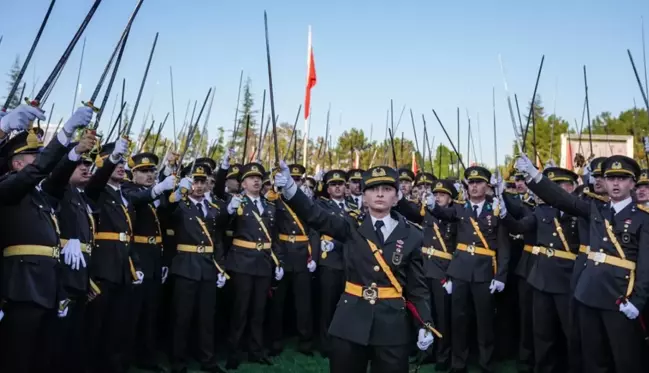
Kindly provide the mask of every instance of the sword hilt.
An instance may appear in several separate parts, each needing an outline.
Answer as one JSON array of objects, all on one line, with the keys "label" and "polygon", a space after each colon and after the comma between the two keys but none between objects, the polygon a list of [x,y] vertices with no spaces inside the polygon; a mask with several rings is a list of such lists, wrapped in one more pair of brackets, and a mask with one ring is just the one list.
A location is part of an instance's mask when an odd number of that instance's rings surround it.
[{"label": "sword hilt", "polygon": [[100,110],[100,108],[94,106],[94,102],[92,100],[86,101],[88,102],[81,101],[82,105],[83,105],[90,108],[96,113],[98,113]]}]

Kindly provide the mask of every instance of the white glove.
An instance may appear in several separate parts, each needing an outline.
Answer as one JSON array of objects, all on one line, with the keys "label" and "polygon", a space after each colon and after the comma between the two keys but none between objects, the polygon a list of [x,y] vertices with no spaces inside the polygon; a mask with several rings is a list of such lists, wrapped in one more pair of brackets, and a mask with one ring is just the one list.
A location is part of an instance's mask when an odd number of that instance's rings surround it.
[{"label": "white glove", "polygon": [[81,250],[81,245],[79,239],[71,239],[70,238],[60,253],[64,255],[64,263],[69,266],[74,270],[80,270],[80,263],[85,269],[86,263],[83,254]]},{"label": "white glove", "polygon": [[643,137],[643,141],[644,145],[645,153],[649,153],[649,138],[648,136],[644,136],[646,137]]},{"label": "white glove", "polygon": [[624,302],[620,303],[619,307],[619,311],[625,314],[626,317],[630,319],[636,319],[639,315],[639,311],[632,303],[627,301],[628,302]]},{"label": "white glove", "polygon": [[142,284],[144,276],[143,272],[139,271],[136,271],[136,274],[137,280],[134,280],[132,283],[136,285]]},{"label": "white glove", "polygon": [[334,243],[330,241],[326,240],[322,240],[321,243],[321,251],[326,252],[328,252],[333,251],[334,247]]},{"label": "white glove", "polygon": [[223,273],[219,273],[217,276],[217,286],[218,288],[222,288],[224,287],[226,282],[226,278],[224,274]]},{"label": "white glove", "polygon": [[8,113],[4,111],[0,111],[0,121],[5,115],[9,114]]},{"label": "white glove", "polygon": [[[59,307],[57,316],[60,318],[63,318],[67,316],[69,308],[67,303],[69,303],[69,301],[67,300],[63,300],[59,302]],[[61,307],[64,306],[64,307],[62,310]]]},{"label": "white glove", "polygon": [[163,285],[166,281],[168,277],[168,272],[169,268],[167,266],[163,266],[161,269],[161,282]]},{"label": "white glove", "polygon": [[495,280],[492,280],[490,285],[489,288],[491,294],[494,294],[496,291],[500,293],[501,292],[504,290],[505,286],[505,284],[504,283],[494,279]]},{"label": "white glove", "polygon": [[325,173],[323,170],[320,170],[315,174],[314,179],[318,182],[322,181]]},{"label": "white glove", "polygon": [[111,163],[115,163],[119,162],[123,155],[127,152],[129,143],[127,139],[123,138],[120,138],[116,143],[113,151],[110,157]]},{"label": "white glove", "polygon": [[307,264],[307,269],[308,267],[309,272],[313,273],[316,269],[317,268],[317,264],[314,260],[310,260]]},{"label": "white glove", "polygon": [[516,169],[529,175],[532,179],[536,179],[536,176],[540,173],[534,166],[532,162],[525,154],[520,154],[515,163],[515,167]]},{"label": "white glove", "polygon": [[1,309],[0,312],[0,320],[1,322],[4,317],[4,313]]},{"label": "white glove", "polygon": [[282,189],[282,192],[285,198],[290,200],[295,194],[297,190],[297,186],[292,178],[288,167],[283,160],[280,163],[280,171],[275,176],[275,186]]},{"label": "white glove", "polygon": [[453,285],[452,280],[448,279],[450,280],[446,280],[446,281],[442,286],[449,295],[452,294]]},{"label": "white glove", "polygon": [[176,177],[172,175],[171,176],[167,176],[163,181],[155,185],[152,190],[155,197],[160,195],[165,191],[171,190],[174,188],[176,181]]},{"label": "white glove", "polygon": [[0,120],[0,130],[5,133],[9,133],[13,130],[26,130],[29,126],[30,123],[37,119],[44,120],[46,119],[43,111],[36,107],[26,104],[22,104],[17,107],[5,115]]},{"label": "white glove", "polygon": [[78,108],[66,122],[63,127],[63,130],[69,138],[73,135],[75,130],[79,128],[84,128],[89,124],[92,119],[93,114],[93,110],[91,107],[83,106]]},{"label": "white glove", "polygon": [[499,217],[500,219],[504,219],[506,217],[507,213],[507,209],[502,196],[499,197],[499,198],[494,201],[494,202],[498,202],[497,206],[498,205],[500,209],[499,213]]},{"label": "white glove", "polygon": [[275,278],[278,282],[279,281],[283,278],[284,274],[284,271],[282,267],[276,267],[275,270]]},{"label": "white glove", "polygon": [[418,335],[417,346],[421,351],[425,351],[426,350],[432,345],[434,341],[434,337],[433,334],[429,331],[423,328],[422,327],[419,331]]},{"label": "white glove", "polygon": [[436,203],[436,201],[434,195],[431,193],[427,193],[426,196],[426,205],[427,205],[429,209],[433,209],[435,207]]},{"label": "white glove", "polygon": [[230,215],[233,215],[237,210],[241,204],[241,197],[237,196],[238,195],[233,195],[227,207],[227,210]]},{"label": "white glove", "polygon": [[498,194],[500,194],[504,191],[505,187],[505,184],[502,178],[498,175],[494,173],[491,177],[490,182],[490,183],[495,189]]},{"label": "white glove", "polygon": [[544,169],[545,169],[553,167],[556,167],[557,166],[553,159],[551,159],[545,164]]},{"label": "white glove", "polygon": [[227,150],[229,151],[224,152],[223,156],[221,160],[221,168],[225,170],[229,169],[230,165],[230,157],[231,159],[234,155],[234,149],[231,148]]},{"label": "white glove", "polygon": [[310,199],[314,198],[313,197],[313,191],[307,186],[309,185],[303,184],[300,188],[301,191]]},{"label": "white glove", "polygon": [[460,192],[462,188],[462,185],[459,181],[454,183],[454,186],[457,192]]}]

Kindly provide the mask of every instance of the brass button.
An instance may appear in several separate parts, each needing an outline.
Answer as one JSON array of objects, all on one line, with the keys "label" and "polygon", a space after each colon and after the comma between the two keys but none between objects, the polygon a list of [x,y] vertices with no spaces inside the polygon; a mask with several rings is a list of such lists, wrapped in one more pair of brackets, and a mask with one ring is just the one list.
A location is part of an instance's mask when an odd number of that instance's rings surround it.
[{"label": "brass button", "polygon": [[553,247],[553,243],[550,243],[549,246],[552,247]]},{"label": "brass button", "polygon": [[380,271],[380,267],[377,265],[378,266],[374,266],[374,271],[376,272]]},{"label": "brass button", "polygon": [[603,241],[607,242],[605,241],[608,241],[608,239],[609,238],[605,237],[604,236]]},{"label": "brass button", "polygon": [[372,283],[371,286],[373,288],[377,287],[377,284],[376,283]]},{"label": "brass button", "polygon": [[373,299],[368,302],[373,305],[377,302]]}]

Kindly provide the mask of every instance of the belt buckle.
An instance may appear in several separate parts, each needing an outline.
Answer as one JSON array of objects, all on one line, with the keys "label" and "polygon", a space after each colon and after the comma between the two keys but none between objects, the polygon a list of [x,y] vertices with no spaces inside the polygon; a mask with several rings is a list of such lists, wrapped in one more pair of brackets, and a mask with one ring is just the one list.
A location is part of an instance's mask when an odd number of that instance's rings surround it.
[{"label": "belt buckle", "polygon": [[58,259],[60,255],[60,250],[62,250],[58,247],[53,247],[52,250],[52,258]]},{"label": "belt buckle", "polygon": [[295,243],[296,239],[295,235],[289,235],[288,237],[288,241],[291,243]]},{"label": "belt buckle", "polygon": [[376,288],[370,287],[364,287],[362,291],[362,298],[372,303],[374,303],[378,297],[378,291]]},{"label": "belt buckle", "polygon": [[156,237],[152,236],[151,236],[147,238],[149,244],[156,244]]},{"label": "belt buckle", "polygon": [[468,252],[472,255],[474,255],[475,251],[475,246],[473,245],[468,245],[467,249],[467,253]]},{"label": "belt buckle", "polygon": [[554,256],[555,254],[555,253],[554,249],[548,248],[546,250],[546,254],[549,258]]},{"label": "belt buckle", "polygon": [[89,255],[91,254],[92,250],[92,245],[93,244],[90,243],[86,244],[86,250]]},{"label": "belt buckle", "polygon": [[597,264],[604,263],[606,262],[607,254],[600,252],[595,252],[592,260]]},{"label": "belt buckle", "polygon": [[197,249],[197,253],[204,253],[205,251],[205,246],[201,245],[199,245],[198,247],[197,245],[196,251]]},{"label": "belt buckle", "polygon": [[533,246],[532,249],[532,254],[534,255],[538,255],[540,253],[541,249],[539,246]]},{"label": "belt buckle", "polygon": [[123,242],[127,242],[127,234],[123,232],[120,232],[119,235],[119,241]]},{"label": "belt buckle", "polygon": [[256,249],[260,251],[263,250],[264,245],[262,244],[264,243],[259,242],[257,243],[256,244]]}]

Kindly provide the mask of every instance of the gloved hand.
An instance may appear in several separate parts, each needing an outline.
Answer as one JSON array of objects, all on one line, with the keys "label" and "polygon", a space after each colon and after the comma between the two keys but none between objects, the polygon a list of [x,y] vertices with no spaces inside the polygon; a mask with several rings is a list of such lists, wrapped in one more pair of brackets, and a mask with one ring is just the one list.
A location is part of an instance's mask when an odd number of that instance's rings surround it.
[{"label": "gloved hand", "polygon": [[222,273],[218,273],[217,278],[217,287],[220,288],[224,287],[226,283],[226,278],[224,274]]},{"label": "gloved hand", "polygon": [[625,314],[626,317],[632,320],[637,318],[639,315],[639,311],[631,302],[627,301],[625,302],[620,303],[619,307],[619,311]]},{"label": "gloved hand", "polygon": [[124,138],[120,138],[115,144],[114,150],[110,156],[110,161],[113,163],[118,163],[121,159],[122,157],[128,150],[129,141],[128,140]]},{"label": "gloved hand", "polygon": [[132,283],[136,285],[142,284],[144,276],[143,272],[139,271],[136,271],[136,274],[137,280],[134,280]]},{"label": "gloved hand", "polygon": [[275,186],[282,189],[282,193],[286,199],[290,200],[295,194],[297,190],[297,186],[292,178],[288,167],[283,160],[280,163],[280,171],[275,176]]},{"label": "gloved hand", "polygon": [[500,219],[504,219],[505,218],[507,214],[507,210],[506,205],[502,196],[500,196],[499,198],[494,201],[497,201],[500,209],[499,212],[499,217]]},{"label": "gloved hand", "polygon": [[322,240],[321,243],[321,251],[325,252],[329,252],[334,250],[334,243],[330,241],[326,240]]},{"label": "gloved hand", "polygon": [[174,188],[176,181],[176,177],[173,175],[171,175],[166,177],[163,181],[155,185],[152,190],[155,197],[160,195],[165,191],[171,190]]},{"label": "gloved hand", "polygon": [[68,306],[69,302],[70,301],[66,299],[59,302],[58,312],[57,315],[59,318],[63,318],[67,316],[69,308]]},{"label": "gloved hand", "polygon": [[169,268],[167,266],[163,266],[161,269],[161,282],[163,285],[166,281],[168,277],[168,272]]},{"label": "gloved hand", "polygon": [[502,193],[505,189],[505,184],[501,176],[495,173],[491,175],[490,183],[495,189],[495,190],[498,194],[502,194]]},{"label": "gloved hand", "polygon": [[80,263],[85,269],[86,263],[83,254],[81,250],[81,245],[79,239],[70,239],[61,251],[64,257],[64,263],[69,266],[74,270],[80,270]]},{"label": "gloved hand", "polygon": [[66,122],[63,127],[63,131],[64,131],[67,137],[71,137],[78,128],[83,128],[87,126],[90,122],[94,113],[92,107],[83,106],[78,108]]},{"label": "gloved hand", "polygon": [[454,186],[457,192],[460,192],[462,188],[462,183],[461,183],[458,181],[454,183]]},{"label": "gloved hand", "polygon": [[183,177],[179,183],[179,187],[180,189],[184,189],[188,191],[192,189],[193,182],[192,179],[191,179],[187,177]]},{"label": "gloved hand", "polygon": [[515,167],[516,169],[529,175],[532,179],[536,179],[539,172],[534,166],[532,162],[525,154],[520,154],[515,163]]},{"label": "gloved hand", "polygon": [[494,279],[495,280],[492,280],[490,285],[489,288],[491,294],[494,294],[496,291],[500,293],[501,292],[504,290],[505,286],[505,284],[504,283]]},{"label": "gloved hand", "polygon": [[433,334],[429,331],[423,328],[422,327],[419,331],[418,335],[417,346],[421,351],[425,351],[426,350],[432,345],[434,341],[434,337]]},{"label": "gloved hand", "polygon": [[1,322],[4,317],[4,313],[1,309],[0,312],[0,320]]},{"label": "gloved hand", "polygon": [[448,279],[448,281],[447,279],[443,285],[442,283],[442,286],[449,295],[452,294],[453,285],[452,280]]},{"label": "gloved hand", "polygon": [[301,191],[310,199],[314,198],[313,197],[313,193],[312,189],[307,186],[309,185],[303,184],[300,188]]},{"label": "gloved hand", "polygon": [[229,151],[224,152],[224,153],[221,160],[221,169],[227,170],[230,166],[230,160],[234,155],[234,149],[231,148],[227,150]]},{"label": "gloved hand", "polygon": [[315,174],[314,179],[318,182],[322,181],[325,173],[324,170],[320,170]]},{"label": "gloved hand", "polygon": [[227,210],[230,215],[233,215],[237,210],[241,204],[241,197],[237,196],[238,195],[233,195],[227,207]]},{"label": "gloved hand", "polygon": [[284,272],[283,268],[281,267],[276,267],[275,270],[275,278],[278,282],[279,281],[283,278]]},{"label": "gloved hand", "polygon": [[27,129],[30,123],[37,119],[44,120],[46,119],[43,111],[36,107],[25,104],[21,104],[5,115],[0,120],[0,130],[7,134],[14,130],[18,131]]},{"label": "gloved hand", "polygon": [[587,183],[590,184],[595,184],[595,179],[592,175],[592,161],[589,161],[584,167],[582,171],[582,180]]},{"label": "gloved hand", "polygon": [[426,204],[429,209],[433,209],[434,208],[436,204],[436,200],[433,194],[431,193],[426,193],[425,196],[426,200]]},{"label": "gloved hand", "polygon": [[5,111],[0,111],[0,121],[5,115],[9,114]]},{"label": "gloved hand", "polygon": [[317,264],[314,260],[310,260],[307,264],[307,267],[310,273],[312,273],[316,270],[317,266]]}]

